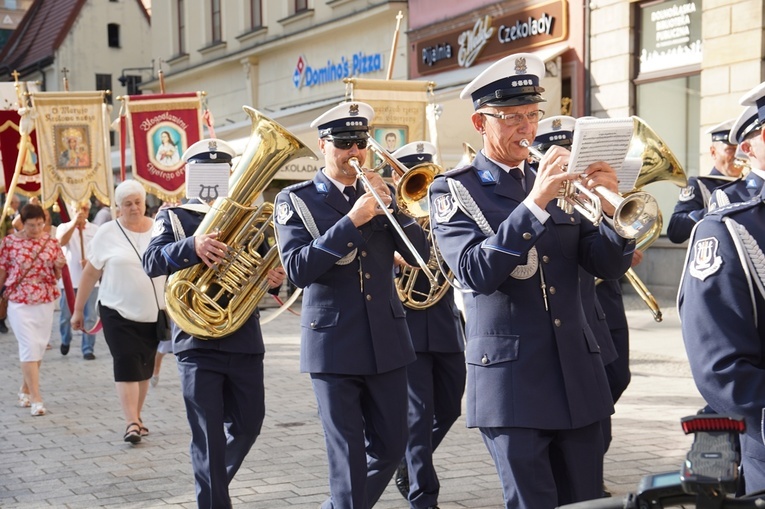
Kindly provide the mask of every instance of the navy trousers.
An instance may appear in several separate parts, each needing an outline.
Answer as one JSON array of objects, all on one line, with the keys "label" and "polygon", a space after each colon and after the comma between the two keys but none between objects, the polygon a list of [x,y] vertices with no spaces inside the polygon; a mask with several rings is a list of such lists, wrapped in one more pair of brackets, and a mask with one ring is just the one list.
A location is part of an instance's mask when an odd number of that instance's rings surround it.
[{"label": "navy trousers", "polygon": [[495,463],[502,486],[506,509],[553,509],[561,505],[602,497],[603,464],[603,443],[600,421],[582,428],[563,430],[546,430],[523,428],[480,428],[485,443]]},{"label": "navy trousers", "polygon": [[192,435],[190,451],[196,486],[197,504],[200,509],[226,509],[231,507],[228,486],[255,442],[260,432],[265,413],[263,366],[263,354],[248,354],[224,352],[218,350],[194,349],[181,352],[177,355],[177,361],[187,416]]},{"label": "navy trousers", "polygon": [[408,423],[410,432],[406,453],[410,486],[409,500],[411,508],[425,508],[437,505],[440,485],[433,463],[433,453],[446,435],[448,431],[461,414],[461,402],[465,387],[466,368],[464,353],[426,353],[418,352],[416,361],[407,366],[409,397],[409,406]]},{"label": "navy trousers", "polygon": [[324,431],[328,458],[330,497],[321,505],[322,509],[367,509],[372,507],[383,493],[404,454],[408,435],[407,422],[407,385],[406,368],[402,367],[386,373],[371,375],[346,375],[311,373],[312,382]]}]

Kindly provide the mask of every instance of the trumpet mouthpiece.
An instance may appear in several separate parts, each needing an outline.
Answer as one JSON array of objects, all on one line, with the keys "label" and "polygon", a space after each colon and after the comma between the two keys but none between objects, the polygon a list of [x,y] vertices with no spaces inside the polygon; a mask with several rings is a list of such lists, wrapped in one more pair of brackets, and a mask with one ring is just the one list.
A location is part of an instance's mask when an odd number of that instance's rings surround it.
[{"label": "trumpet mouthpiece", "polygon": [[525,139],[522,139],[519,143],[521,147],[526,148],[528,148],[530,145],[529,141]]}]

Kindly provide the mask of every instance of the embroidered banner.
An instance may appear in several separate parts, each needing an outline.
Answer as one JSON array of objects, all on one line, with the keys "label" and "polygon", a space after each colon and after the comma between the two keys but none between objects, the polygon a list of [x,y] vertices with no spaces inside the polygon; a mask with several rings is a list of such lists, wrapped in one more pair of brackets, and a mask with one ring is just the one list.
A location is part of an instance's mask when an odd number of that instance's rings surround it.
[{"label": "embroidered banner", "polygon": [[180,157],[188,147],[202,138],[201,105],[201,93],[187,93],[185,94],[164,94],[123,96],[127,118],[132,156],[133,177],[144,185],[147,191],[165,201],[179,201],[185,194],[185,166]]},{"label": "embroidered banner", "polygon": [[[375,117],[369,127],[369,135],[388,152],[392,152],[413,141],[429,140],[437,146],[436,131],[426,120],[426,111],[435,83],[428,81],[364,79],[346,77],[345,82],[347,86],[346,93],[351,99],[368,103],[375,110]],[[380,164],[380,159],[376,154],[374,158],[367,158],[366,166]],[[390,177],[390,168],[386,166],[382,171],[385,177]],[[429,131],[430,137],[425,136]]]},{"label": "embroidered banner", "polygon": [[[14,82],[2,82],[0,86],[0,165],[3,169],[0,173],[0,190],[5,193],[12,180],[19,152],[21,138],[19,130],[20,116],[18,112],[18,100]],[[16,186],[15,192],[29,197],[39,195],[40,191],[41,179],[38,164],[36,133],[34,129],[27,141],[27,155],[22,165]],[[20,82],[21,93],[38,91],[38,85],[34,82]]]},{"label": "embroidered banner", "polygon": [[43,207],[49,207],[60,197],[66,202],[88,200],[92,194],[103,203],[108,204],[113,181],[109,155],[109,120],[104,97],[104,91],[84,92],[42,92],[31,94],[36,126],[42,182],[41,190]]}]

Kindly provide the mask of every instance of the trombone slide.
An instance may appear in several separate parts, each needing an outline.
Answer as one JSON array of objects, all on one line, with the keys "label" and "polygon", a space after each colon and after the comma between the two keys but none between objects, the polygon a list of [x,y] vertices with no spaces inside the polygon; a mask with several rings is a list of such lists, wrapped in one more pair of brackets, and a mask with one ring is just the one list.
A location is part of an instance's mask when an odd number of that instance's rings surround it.
[{"label": "trombone slide", "polygon": [[629,268],[625,274],[625,275],[635,290],[649,308],[656,322],[662,322],[663,317],[659,304],[647,287],[632,268]]}]

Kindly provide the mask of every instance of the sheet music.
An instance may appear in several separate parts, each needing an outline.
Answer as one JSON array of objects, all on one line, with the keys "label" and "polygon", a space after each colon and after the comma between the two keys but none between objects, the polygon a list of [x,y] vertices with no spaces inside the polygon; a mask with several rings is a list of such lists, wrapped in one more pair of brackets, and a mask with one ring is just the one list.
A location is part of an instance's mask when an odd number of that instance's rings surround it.
[{"label": "sheet music", "polygon": [[591,164],[598,161],[606,161],[616,172],[620,181],[619,189],[632,190],[637,177],[633,164],[628,164],[626,169],[624,165],[634,128],[634,120],[630,117],[626,118],[600,119],[577,119],[575,127],[570,159],[569,164],[569,172],[576,173],[582,173]]},{"label": "sheet music", "polygon": [[224,197],[228,196],[229,179],[231,166],[227,163],[197,163],[195,164],[186,164],[186,198],[198,198],[206,202],[213,200],[219,197]]}]

